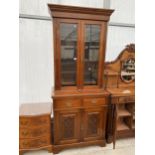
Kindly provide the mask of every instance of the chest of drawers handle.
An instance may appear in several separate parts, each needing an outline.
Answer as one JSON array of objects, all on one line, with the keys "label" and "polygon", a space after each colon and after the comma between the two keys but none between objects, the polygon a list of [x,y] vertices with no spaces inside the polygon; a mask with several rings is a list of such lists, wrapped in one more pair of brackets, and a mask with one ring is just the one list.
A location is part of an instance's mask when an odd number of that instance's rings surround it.
[{"label": "chest of drawers handle", "polygon": [[97,103],[97,100],[93,99],[92,102],[93,104]]},{"label": "chest of drawers handle", "polygon": [[21,125],[28,125],[28,121],[21,121]]},{"label": "chest of drawers handle", "polygon": [[30,144],[27,142],[23,142],[24,147],[25,146],[28,146]]},{"label": "chest of drawers handle", "polygon": [[30,133],[27,132],[24,132],[23,130],[22,135],[26,136]]},{"label": "chest of drawers handle", "polygon": [[66,102],[66,106],[69,107],[71,107],[72,103],[70,102]]}]

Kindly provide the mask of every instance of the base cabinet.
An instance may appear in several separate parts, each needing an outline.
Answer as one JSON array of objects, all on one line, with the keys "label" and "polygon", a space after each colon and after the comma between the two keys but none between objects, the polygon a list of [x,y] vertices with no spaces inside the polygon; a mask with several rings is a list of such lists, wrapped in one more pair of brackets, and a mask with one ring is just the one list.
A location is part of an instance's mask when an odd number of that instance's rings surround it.
[{"label": "base cabinet", "polygon": [[105,107],[101,107],[92,109],[86,109],[84,110],[84,114],[83,121],[84,119],[83,125],[84,141],[88,141],[93,140],[101,139],[105,137],[105,133],[104,130],[105,132],[106,118],[106,108],[107,110],[106,105]]},{"label": "base cabinet", "polygon": [[53,102],[54,108],[54,140],[53,153],[57,153],[63,149],[73,147],[82,146],[93,145],[97,145],[104,146],[105,144],[105,140],[107,113],[107,98],[98,97],[88,98],[86,99],[82,97],[83,98],[76,98],[54,99],[54,104]]},{"label": "base cabinet", "polygon": [[55,129],[54,142],[56,145],[61,144],[65,144],[78,142],[80,139],[80,125],[79,127],[80,121],[80,111],[78,110],[74,110],[70,111],[64,110],[66,111],[59,111],[55,112],[55,120],[54,118]]}]

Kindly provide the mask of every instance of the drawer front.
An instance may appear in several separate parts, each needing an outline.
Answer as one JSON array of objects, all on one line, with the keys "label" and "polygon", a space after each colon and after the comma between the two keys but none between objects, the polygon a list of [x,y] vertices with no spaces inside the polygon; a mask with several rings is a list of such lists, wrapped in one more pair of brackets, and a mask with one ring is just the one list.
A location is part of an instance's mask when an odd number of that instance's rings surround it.
[{"label": "drawer front", "polygon": [[45,136],[49,134],[50,134],[50,126],[43,126],[45,127],[41,127],[30,129],[23,128],[19,130],[19,134],[20,138],[33,138],[38,137]]},{"label": "drawer front", "polygon": [[50,137],[43,137],[39,139],[20,139],[20,146],[19,144],[20,149],[24,149],[33,148],[41,147],[50,145]]},{"label": "drawer front", "polygon": [[112,102],[113,104],[118,103],[129,103],[127,102],[131,103],[129,102],[135,102],[135,97],[133,96],[125,96],[127,97],[123,96],[125,97],[118,97],[112,98]]},{"label": "drawer front", "polygon": [[60,109],[73,108],[77,108],[81,106],[81,100],[79,99],[65,99],[61,100],[63,99],[57,99],[59,100],[55,100],[54,103],[54,109]]},{"label": "drawer front", "polygon": [[132,102],[134,102],[135,101],[134,96],[130,96],[126,97],[119,97],[118,100],[119,103]]},{"label": "drawer front", "polygon": [[85,98],[83,101],[83,103],[84,107],[97,106],[101,106],[105,104],[106,104],[106,98]]},{"label": "drawer front", "polygon": [[31,117],[21,117],[19,118],[20,122],[20,126],[21,128],[26,127],[28,127],[37,126],[35,127],[45,125],[50,125],[50,117],[48,114],[47,116],[43,116]]}]

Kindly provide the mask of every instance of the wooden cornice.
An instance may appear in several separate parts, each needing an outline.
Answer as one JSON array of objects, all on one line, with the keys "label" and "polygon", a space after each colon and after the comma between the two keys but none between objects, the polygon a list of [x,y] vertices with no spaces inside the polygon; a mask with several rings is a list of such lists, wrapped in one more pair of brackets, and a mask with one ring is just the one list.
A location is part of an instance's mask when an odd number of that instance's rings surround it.
[{"label": "wooden cornice", "polygon": [[105,62],[106,65],[114,63],[121,58],[124,52],[127,51],[133,53],[135,53],[135,44],[131,43],[133,44],[130,44],[126,45],[125,49],[123,49],[116,59],[112,61]]},{"label": "wooden cornice", "polygon": [[[115,10],[108,9],[94,8],[84,7],[72,6],[60,5],[52,4],[48,4],[48,6],[50,13],[51,17],[60,18],[58,17],[65,18],[66,18],[66,14],[70,14],[71,12],[72,16],[68,16],[68,18],[75,18],[74,15],[76,15],[76,18],[83,19],[91,19],[91,15],[90,17],[91,14],[93,19],[94,17],[92,16],[97,16],[101,17],[101,16],[103,17],[104,15],[104,20],[107,21],[108,21],[110,16],[113,12]],[[103,18],[99,18],[102,20],[103,20]],[[89,16],[89,17],[87,16],[88,14]],[[79,14],[80,16],[77,15]],[[83,15],[85,16],[82,16]]]}]

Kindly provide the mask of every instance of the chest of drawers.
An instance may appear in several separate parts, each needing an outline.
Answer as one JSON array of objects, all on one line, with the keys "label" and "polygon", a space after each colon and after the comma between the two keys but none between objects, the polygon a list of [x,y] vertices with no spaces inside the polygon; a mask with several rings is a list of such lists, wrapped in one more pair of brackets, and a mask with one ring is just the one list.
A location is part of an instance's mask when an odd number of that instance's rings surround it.
[{"label": "chest of drawers", "polygon": [[19,149],[20,155],[27,151],[41,149],[46,149],[50,152],[52,151],[51,138],[51,112],[52,108],[50,103],[42,103],[36,104],[38,103],[35,103],[31,104],[22,104],[20,107],[19,126]]}]

